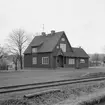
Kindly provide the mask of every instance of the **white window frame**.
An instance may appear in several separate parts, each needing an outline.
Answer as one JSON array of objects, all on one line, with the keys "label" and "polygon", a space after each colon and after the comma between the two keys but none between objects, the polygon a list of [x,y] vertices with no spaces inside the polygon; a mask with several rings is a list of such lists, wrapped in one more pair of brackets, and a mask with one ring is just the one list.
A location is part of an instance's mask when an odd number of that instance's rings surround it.
[{"label": "white window frame", "polygon": [[75,64],[75,59],[71,58],[69,58],[69,62],[67,63],[71,64]]},{"label": "white window frame", "polygon": [[32,53],[36,53],[37,52],[37,48],[32,48]]},{"label": "white window frame", "polygon": [[42,64],[49,64],[49,57],[42,57]]},{"label": "white window frame", "polygon": [[66,44],[62,43],[60,43],[60,47],[64,53],[65,51],[66,53]]},{"label": "white window frame", "polygon": [[85,63],[85,59],[80,59],[80,63]]},{"label": "white window frame", "polygon": [[32,64],[37,64],[37,57],[33,57],[32,60]]}]

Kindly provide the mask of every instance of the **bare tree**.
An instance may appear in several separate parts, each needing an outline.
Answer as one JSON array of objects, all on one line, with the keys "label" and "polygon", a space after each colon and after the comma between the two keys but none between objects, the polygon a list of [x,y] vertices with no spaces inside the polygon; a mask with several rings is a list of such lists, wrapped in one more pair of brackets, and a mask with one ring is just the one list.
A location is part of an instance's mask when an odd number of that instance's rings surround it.
[{"label": "bare tree", "polygon": [[93,53],[92,60],[93,61],[94,61],[97,67],[98,65],[98,63],[100,60],[99,54],[95,53],[94,55]]},{"label": "bare tree", "polygon": [[2,59],[3,55],[3,49],[0,45],[0,59]]},{"label": "bare tree", "polygon": [[8,56],[7,50],[2,46],[0,44],[0,69],[6,69],[7,67],[7,63],[6,59]]},{"label": "bare tree", "polygon": [[18,60],[19,60],[19,56],[20,55],[17,54],[13,55],[13,60],[12,58],[14,65],[15,63],[15,70],[17,70]]},{"label": "bare tree", "polygon": [[20,29],[15,29],[17,30],[13,30],[12,33],[10,33],[8,40],[8,46],[10,50],[10,52],[14,54],[16,58],[14,59],[17,59],[17,55],[19,55],[20,67],[22,70],[23,68],[23,64],[22,55],[24,50],[26,46],[27,41],[28,43],[28,38],[24,30]]},{"label": "bare tree", "polygon": [[4,56],[4,58],[8,56],[8,52],[6,48],[4,46],[0,46],[0,58],[1,60]]}]

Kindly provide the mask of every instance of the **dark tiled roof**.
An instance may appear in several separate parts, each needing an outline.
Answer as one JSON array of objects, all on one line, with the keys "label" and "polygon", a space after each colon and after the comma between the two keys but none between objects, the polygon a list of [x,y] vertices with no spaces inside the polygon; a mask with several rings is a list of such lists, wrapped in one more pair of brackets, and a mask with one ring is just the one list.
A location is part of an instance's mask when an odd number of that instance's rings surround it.
[{"label": "dark tiled roof", "polygon": [[[63,35],[64,31],[61,31],[61,32],[57,32],[54,35],[48,34],[45,36],[45,35],[35,36],[35,37],[29,45],[25,51],[24,54],[31,53],[31,48],[32,46],[40,46],[40,48],[38,49],[38,52],[40,53],[40,52],[52,52],[52,51],[58,42],[59,39],[61,38],[62,35]],[[42,44],[42,45],[41,44]],[[41,46],[40,45],[41,45]]]},{"label": "dark tiled roof", "polygon": [[68,57],[75,57],[75,53],[73,52],[66,52],[64,55]]},{"label": "dark tiled roof", "polygon": [[77,57],[89,58],[89,55],[81,48],[76,48],[72,47],[76,58]]},{"label": "dark tiled roof", "polygon": [[[35,37],[32,41],[27,48],[24,53],[25,54],[31,53],[31,47],[35,47],[34,46],[38,47],[38,53],[45,52],[52,52],[59,40],[64,33],[64,31],[60,31],[62,32],[57,32],[53,35],[49,34],[45,35],[35,36]],[[68,52],[64,53],[65,56],[74,57],[84,57],[88,58],[89,57],[87,53],[81,48],[76,48],[72,47],[73,51],[74,52]],[[54,56],[57,52],[59,51],[55,52],[54,51]]]},{"label": "dark tiled roof", "polygon": [[62,49],[57,49],[55,50],[57,51],[53,52],[53,56],[64,55],[64,51],[63,53]]}]

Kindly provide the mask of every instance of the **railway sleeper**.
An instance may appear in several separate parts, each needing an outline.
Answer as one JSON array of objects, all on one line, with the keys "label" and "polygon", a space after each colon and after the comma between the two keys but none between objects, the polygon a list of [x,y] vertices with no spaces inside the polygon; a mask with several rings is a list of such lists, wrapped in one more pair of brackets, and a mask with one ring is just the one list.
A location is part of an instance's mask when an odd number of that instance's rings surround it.
[{"label": "railway sleeper", "polygon": [[44,91],[43,91],[30,94],[27,94],[22,97],[25,98],[29,98],[27,99],[35,97],[49,93],[57,92],[61,92],[63,90],[57,89],[49,89]]}]

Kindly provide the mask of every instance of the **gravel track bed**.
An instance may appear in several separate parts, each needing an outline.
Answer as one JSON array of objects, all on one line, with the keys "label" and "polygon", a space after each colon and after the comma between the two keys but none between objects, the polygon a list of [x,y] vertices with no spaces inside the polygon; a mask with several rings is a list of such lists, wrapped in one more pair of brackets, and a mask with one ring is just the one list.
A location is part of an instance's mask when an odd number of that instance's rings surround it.
[{"label": "gravel track bed", "polygon": [[[83,83],[77,84],[79,83],[75,84],[62,86],[56,87],[62,91],[58,92],[54,92],[56,91],[40,94],[41,95],[36,95],[36,96],[30,99],[23,98],[23,95],[26,94],[36,92],[31,90],[30,91],[26,92],[15,93],[0,95],[0,105],[61,105],[62,101],[63,103],[64,101],[69,99],[70,100],[74,100],[78,97],[91,94],[96,92],[100,90],[101,89],[105,89],[105,81],[97,81],[99,82],[94,81],[96,82]],[[96,75],[103,76],[105,75],[105,73],[101,73],[100,71],[100,73],[84,75],[87,77],[93,77],[96,76],[94,77],[98,76]],[[40,91],[44,91],[42,90],[44,89],[40,90]]]},{"label": "gravel track bed", "polygon": [[[68,99],[74,100],[77,97],[79,97],[83,95],[87,95],[97,91],[100,89],[105,88],[105,81],[101,81],[99,82],[85,83],[81,84],[69,85],[59,87],[59,90],[60,88],[61,92],[54,92],[54,91],[52,92],[41,94],[34,97],[30,99],[26,99],[21,97],[14,97],[14,99],[12,95],[12,98],[2,100],[1,102],[0,100],[0,105],[53,105]],[[23,96],[22,93],[21,95]]]}]

